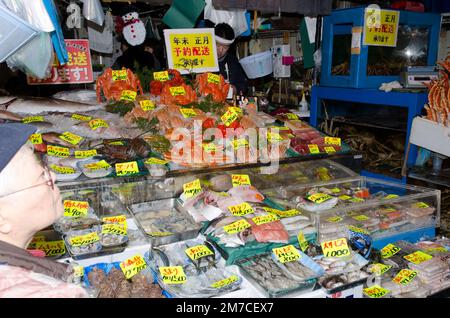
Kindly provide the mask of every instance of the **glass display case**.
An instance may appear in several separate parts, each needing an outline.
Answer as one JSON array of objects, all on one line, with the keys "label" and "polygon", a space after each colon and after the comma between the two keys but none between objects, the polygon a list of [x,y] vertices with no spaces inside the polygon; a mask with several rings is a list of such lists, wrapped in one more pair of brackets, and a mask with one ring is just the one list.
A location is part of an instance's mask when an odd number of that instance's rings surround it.
[{"label": "glass display case", "polygon": [[352,34],[354,27],[364,27],[364,7],[336,10],[329,16],[324,17],[322,59],[321,85],[326,86],[361,88],[377,88],[383,83],[399,80],[400,72],[409,66],[434,66],[436,61],[438,49],[440,22],[441,18],[439,14],[400,11],[400,18],[397,37],[397,42],[395,47],[363,45],[361,36],[361,46],[359,51],[352,51],[354,38],[358,33]]}]

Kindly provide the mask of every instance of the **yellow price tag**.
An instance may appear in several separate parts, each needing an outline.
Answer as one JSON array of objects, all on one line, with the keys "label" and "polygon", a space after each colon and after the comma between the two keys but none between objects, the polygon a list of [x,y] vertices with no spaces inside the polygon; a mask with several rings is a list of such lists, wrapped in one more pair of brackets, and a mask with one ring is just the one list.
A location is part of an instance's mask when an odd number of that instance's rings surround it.
[{"label": "yellow price tag", "polygon": [[267,132],[267,138],[270,143],[275,143],[283,140],[283,137],[278,133]]},{"label": "yellow price tag", "polygon": [[117,163],[115,164],[115,168],[117,176],[124,176],[137,174],[139,173],[139,169],[138,164],[135,160],[131,162]]},{"label": "yellow price tag", "polygon": [[135,101],[137,94],[137,92],[129,90],[123,90],[121,94],[120,100],[131,101]]},{"label": "yellow price tag", "polygon": [[34,134],[30,135],[29,140],[30,140],[32,144],[42,144],[43,142],[42,135],[38,133],[36,134]]},{"label": "yellow price tag", "polygon": [[341,146],[341,138],[333,137],[326,137],[324,138],[325,144],[331,145],[334,145]]},{"label": "yellow price tag", "polygon": [[168,163],[168,161],[166,160],[164,160],[152,157],[152,158],[147,159],[145,162],[147,164],[151,164],[164,165]]},{"label": "yellow price tag", "polygon": [[86,164],[85,163],[84,167],[89,170],[94,171],[104,169],[108,169],[112,167],[104,160],[102,160],[97,162]]},{"label": "yellow price tag", "polygon": [[248,141],[244,138],[240,138],[240,139],[233,140],[231,143],[234,149],[237,150],[248,145]]},{"label": "yellow price tag", "polygon": [[192,261],[194,261],[203,257],[204,257],[215,254],[206,246],[204,245],[196,245],[198,246],[191,247],[186,249],[185,252]]},{"label": "yellow price tag", "polygon": [[307,199],[315,203],[316,204],[320,204],[333,198],[329,195],[328,194],[320,193],[316,193],[308,196],[307,195]]},{"label": "yellow price tag", "polygon": [[237,281],[238,281],[238,277],[235,275],[233,275],[229,277],[222,280],[216,282],[211,285],[211,287],[219,289],[227,286]]},{"label": "yellow price tag", "polygon": [[159,271],[162,279],[165,284],[184,284],[187,280],[187,278],[185,274],[182,266],[172,266],[166,267],[162,266],[164,267],[159,267]]},{"label": "yellow price tag", "polygon": [[317,144],[308,144],[308,147],[311,154],[316,154],[320,153],[320,151]]},{"label": "yellow price tag", "polygon": [[139,102],[140,106],[141,106],[142,110],[147,111],[153,111],[155,108],[156,107],[153,101],[149,100],[143,100]]},{"label": "yellow price tag", "polygon": [[338,188],[336,187],[334,188],[332,188],[331,191],[333,193],[338,193],[342,191]]},{"label": "yellow price tag", "polygon": [[243,110],[239,107],[235,106],[231,106],[227,108],[235,112],[240,115],[243,115]]},{"label": "yellow price tag", "polygon": [[69,132],[64,132],[63,134],[59,136],[59,138],[72,144],[72,145],[76,145],[80,143],[83,139],[84,138],[80,136]]},{"label": "yellow price tag", "polygon": [[280,220],[279,219],[276,215],[272,214],[267,214],[269,215],[257,216],[252,218],[252,220],[256,225],[260,225],[273,222],[276,221]]},{"label": "yellow price tag", "polygon": [[328,153],[335,153],[336,151],[334,147],[327,146],[325,147],[324,148],[325,152]]},{"label": "yellow price tag", "polygon": [[126,70],[113,70],[112,73],[112,77],[113,81],[123,80],[127,80],[128,79],[127,72]]},{"label": "yellow price tag", "polygon": [[65,166],[60,166],[53,164],[50,165],[51,170],[55,171],[56,173],[63,174],[73,174],[77,171],[74,168]]},{"label": "yellow price tag", "polygon": [[364,199],[356,197],[352,197],[354,198],[349,199],[349,201],[355,203],[359,203],[364,202]]},{"label": "yellow price tag", "polygon": [[432,256],[421,251],[417,251],[413,253],[405,256],[404,257],[405,259],[417,265],[424,262],[429,260],[433,258]]},{"label": "yellow price tag", "polygon": [[46,257],[50,257],[59,255],[63,255],[67,252],[66,251],[65,245],[63,240],[60,240],[56,241],[48,241],[38,242],[36,245],[36,249],[38,249],[44,251]]},{"label": "yellow price tag", "polygon": [[84,275],[84,267],[82,266],[76,266],[73,268],[74,272],[74,277],[83,277]]},{"label": "yellow price tag", "polygon": [[383,259],[391,257],[397,253],[402,249],[392,244],[388,244],[382,249],[381,250],[381,254]]},{"label": "yellow price tag", "polygon": [[250,227],[251,227],[251,224],[249,222],[244,219],[237,221],[232,223],[225,226],[223,226],[224,231],[229,234],[232,234],[239,233],[245,230]]},{"label": "yellow price tag", "polygon": [[328,220],[326,221],[333,223],[337,223],[343,221],[343,218],[339,216],[333,216],[335,217],[331,217],[325,220]]},{"label": "yellow price tag", "polygon": [[245,185],[251,185],[251,183],[248,175],[244,174],[231,174],[232,182],[233,187]]},{"label": "yellow price tag", "polygon": [[175,233],[167,232],[145,232],[149,235],[155,237],[159,237],[170,236],[174,234]]},{"label": "yellow price tag", "polygon": [[371,269],[372,273],[374,273],[379,276],[383,275],[385,273],[393,267],[390,265],[386,265],[381,263],[377,263],[373,265]]},{"label": "yellow price tag", "polygon": [[75,247],[88,245],[96,242],[100,240],[96,231],[85,235],[73,237],[69,240],[71,245]]},{"label": "yellow price tag", "polygon": [[29,116],[31,117],[26,117],[22,119],[22,122],[26,124],[34,122],[44,122],[44,117],[42,116]]},{"label": "yellow price tag", "polygon": [[93,118],[91,116],[87,116],[79,114],[72,114],[71,118],[76,120],[83,121],[89,121]]},{"label": "yellow price tag", "polygon": [[421,208],[425,209],[423,208],[428,208],[429,206],[429,205],[423,202],[420,202],[413,204],[413,207]]},{"label": "yellow price tag", "polygon": [[102,218],[102,222],[107,223],[116,223],[122,225],[126,230],[127,226],[127,222],[126,217],[125,215],[119,215],[115,216],[107,217]]},{"label": "yellow price tag", "polygon": [[341,238],[339,239],[324,242],[320,243],[323,251],[323,255],[326,257],[345,257],[351,254],[347,243],[347,239],[345,238]]},{"label": "yellow price tag", "polygon": [[211,142],[212,143],[202,144],[202,145],[204,152],[210,153],[212,152],[216,152],[217,150],[217,148],[215,144]]},{"label": "yellow price tag", "polygon": [[184,196],[187,198],[189,198],[197,196],[202,190],[201,186],[200,181],[201,180],[197,179],[193,181],[185,184],[183,184]]},{"label": "yellow price tag", "polygon": [[382,199],[393,199],[398,197],[399,196],[394,194],[390,194],[385,197]]},{"label": "yellow price tag", "polygon": [[174,87],[170,87],[169,89],[172,96],[185,95],[186,93],[185,88],[182,86],[178,86]]},{"label": "yellow price tag", "polygon": [[399,272],[392,280],[393,282],[398,284],[405,285],[409,284],[417,275],[417,272],[413,270],[405,269],[403,269],[399,271]]},{"label": "yellow price tag", "polygon": [[91,149],[93,150],[80,150],[74,151],[75,157],[75,158],[79,158],[79,159],[83,158],[87,158],[97,156],[98,154],[96,149]]},{"label": "yellow price tag", "polygon": [[351,226],[348,226],[348,229],[353,232],[367,235],[371,234],[366,230],[358,227],[353,226],[349,225]]},{"label": "yellow price tag", "polygon": [[158,72],[153,72],[153,76],[154,80],[163,81],[161,82],[169,80],[169,76],[168,71],[162,71]]},{"label": "yellow price tag", "polygon": [[381,287],[378,285],[374,285],[370,287],[363,289],[364,294],[371,298],[380,298],[384,296],[389,293],[390,293],[390,290],[385,289]]},{"label": "yellow price tag", "polygon": [[294,216],[299,215],[301,214],[299,210],[293,209],[285,211],[282,211],[280,210],[267,207],[263,207],[264,210],[269,213],[275,214],[281,218],[285,218]]},{"label": "yellow price tag", "polygon": [[237,205],[231,206],[228,207],[229,210],[231,214],[232,214],[235,216],[243,216],[252,213],[254,213],[254,211],[250,204],[246,203],[248,202],[244,202],[242,203]]},{"label": "yellow price tag", "polygon": [[93,131],[94,130],[95,130],[102,127],[108,128],[110,126],[102,119],[93,119],[89,121],[89,125]]},{"label": "yellow price tag", "polygon": [[339,196],[339,200],[340,199],[345,201],[351,199],[351,197],[347,195],[343,195]]},{"label": "yellow price tag", "polygon": [[116,235],[127,236],[127,231],[122,225],[118,224],[103,224],[101,233],[104,234],[112,234]]},{"label": "yellow price tag", "polygon": [[191,118],[197,116],[197,114],[193,109],[189,108],[180,108],[180,111],[184,118]]},{"label": "yellow price tag", "polygon": [[228,127],[229,126],[236,120],[238,119],[238,113],[237,113],[233,110],[229,108],[228,109],[221,117],[222,122]]},{"label": "yellow price tag", "polygon": [[289,262],[296,261],[301,258],[301,256],[298,250],[292,245],[289,245],[278,248],[273,248],[272,251],[275,256],[280,263],[285,263]]},{"label": "yellow price tag", "polygon": [[356,216],[355,216],[352,218],[358,221],[362,221],[361,222],[369,220],[370,218],[365,215],[358,215]]},{"label": "yellow price tag", "polygon": [[305,252],[309,245],[308,241],[306,240],[304,235],[302,231],[301,230],[297,236],[297,240],[298,238],[299,245],[302,251]]},{"label": "yellow price tag", "polygon": [[125,145],[125,143],[121,141],[112,141],[107,143],[110,145]]},{"label": "yellow price tag", "polygon": [[47,155],[52,156],[64,158],[69,157],[70,153],[70,149],[65,147],[56,146],[50,145],[48,145],[47,148]]},{"label": "yellow price tag", "polygon": [[287,113],[285,114],[289,120],[295,120],[299,119],[297,115],[292,113]]},{"label": "yellow price tag", "polygon": [[136,255],[132,257],[127,259],[120,263],[120,267],[122,270],[126,279],[130,279],[131,278],[147,267],[147,265],[144,259],[140,255]]},{"label": "yellow price tag", "polygon": [[210,83],[216,84],[220,84],[220,76],[216,74],[210,73],[208,73],[207,78],[207,82]]},{"label": "yellow price tag", "polygon": [[79,217],[86,216],[88,212],[89,204],[88,202],[84,201],[79,201],[65,200],[63,201],[64,211],[64,216],[69,217]]}]

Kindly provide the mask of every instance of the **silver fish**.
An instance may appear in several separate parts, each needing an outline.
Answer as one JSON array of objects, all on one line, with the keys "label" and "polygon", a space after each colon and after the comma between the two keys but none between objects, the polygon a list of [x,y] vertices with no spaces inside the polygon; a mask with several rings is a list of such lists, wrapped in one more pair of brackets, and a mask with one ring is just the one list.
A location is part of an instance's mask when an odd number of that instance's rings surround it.
[{"label": "silver fish", "polygon": [[8,110],[14,112],[32,114],[36,114],[44,112],[83,112],[101,109],[103,105],[92,105],[79,102],[68,101],[60,99],[51,98],[35,97],[27,97],[23,98],[19,98],[14,101],[9,105]]}]

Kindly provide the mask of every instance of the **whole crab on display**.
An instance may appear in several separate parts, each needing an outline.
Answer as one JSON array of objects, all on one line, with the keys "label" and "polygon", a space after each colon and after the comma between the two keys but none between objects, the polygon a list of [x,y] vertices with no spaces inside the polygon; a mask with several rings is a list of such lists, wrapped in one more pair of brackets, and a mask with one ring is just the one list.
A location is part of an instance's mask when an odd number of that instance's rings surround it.
[{"label": "whole crab on display", "polygon": [[111,68],[107,68],[102,75],[99,76],[96,82],[96,88],[97,100],[100,104],[101,100],[102,102],[101,95],[102,90],[104,96],[108,101],[112,99],[117,101],[121,99],[122,91],[127,90],[135,91],[135,93],[138,89],[142,96],[143,92],[139,78],[129,69],[123,68],[122,71],[126,71],[126,79],[117,78],[113,78],[113,71]]}]

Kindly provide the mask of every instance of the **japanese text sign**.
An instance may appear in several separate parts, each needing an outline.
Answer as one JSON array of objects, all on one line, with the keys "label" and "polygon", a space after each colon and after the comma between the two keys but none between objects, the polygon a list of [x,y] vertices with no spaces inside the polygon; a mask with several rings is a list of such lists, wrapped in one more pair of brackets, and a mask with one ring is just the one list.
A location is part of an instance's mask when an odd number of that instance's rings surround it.
[{"label": "japanese text sign", "polygon": [[89,40],[78,40],[70,39],[64,41],[68,52],[68,62],[63,65],[59,65],[55,55],[55,61],[52,66],[49,76],[44,79],[40,79],[29,76],[27,78],[28,85],[58,84],[70,84],[91,83],[94,81],[92,67],[89,44]]},{"label": "japanese text sign", "polygon": [[205,28],[201,29],[168,29],[164,30],[164,33],[166,48],[168,63],[170,69],[176,69],[183,74],[187,74],[191,71],[195,73],[211,72],[215,72],[219,70],[217,57],[216,44],[214,36],[214,29],[210,28]]},{"label": "japanese text sign", "polygon": [[378,8],[369,8],[371,7],[365,9],[363,44],[366,45],[377,46],[396,47],[399,21],[400,17],[400,11],[385,10],[381,10]]}]

